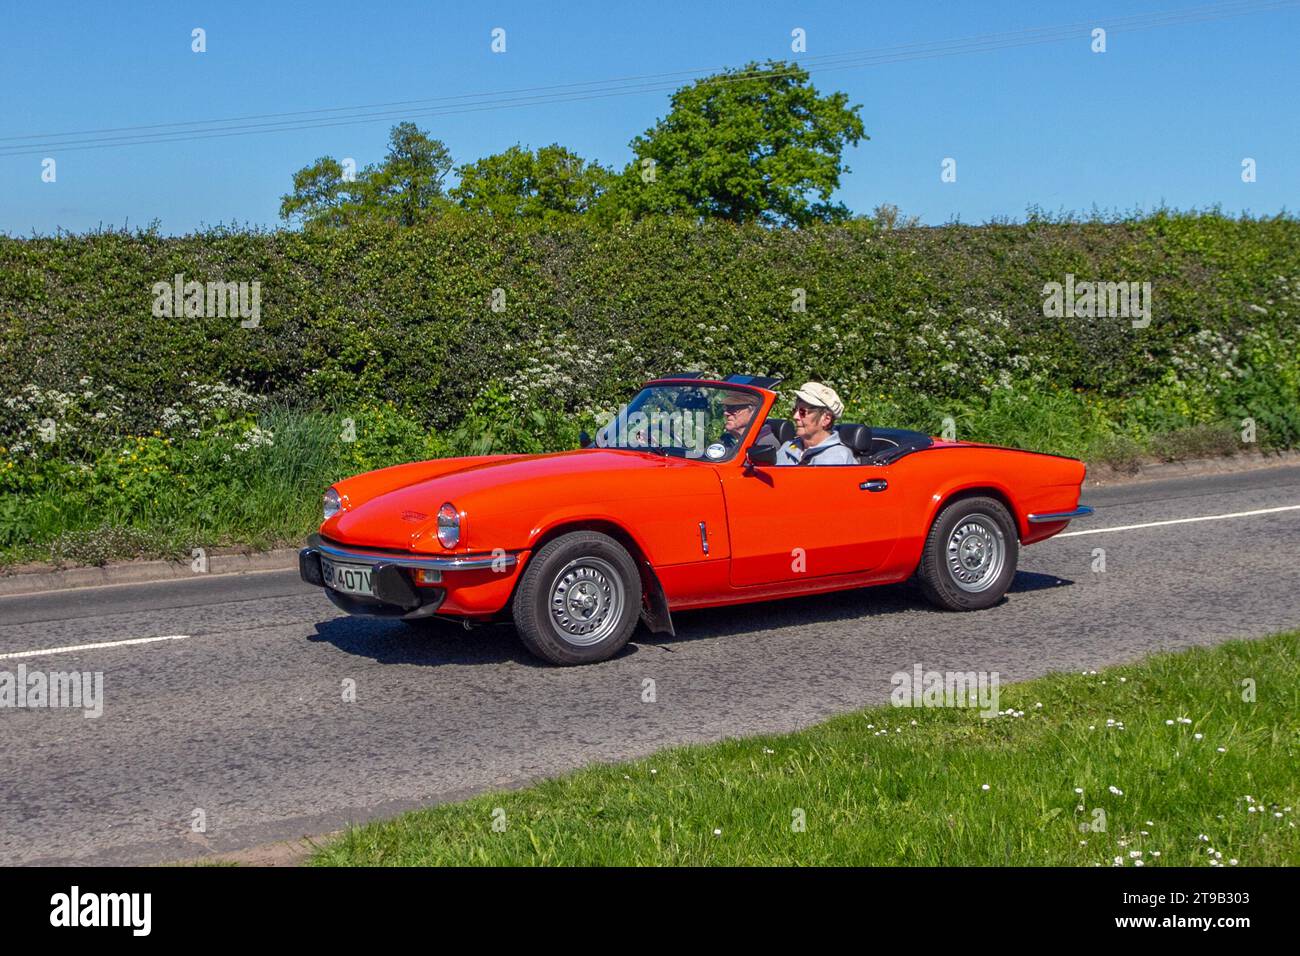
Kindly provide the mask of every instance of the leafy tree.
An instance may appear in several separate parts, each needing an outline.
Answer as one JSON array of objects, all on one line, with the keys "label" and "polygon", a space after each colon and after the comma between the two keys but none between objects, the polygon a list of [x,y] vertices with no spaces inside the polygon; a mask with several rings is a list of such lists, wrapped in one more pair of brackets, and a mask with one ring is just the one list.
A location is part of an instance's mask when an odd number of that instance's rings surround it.
[{"label": "leafy tree", "polygon": [[372,201],[382,211],[402,225],[413,225],[429,211],[447,205],[443,183],[453,164],[450,152],[442,142],[430,138],[410,122],[400,124],[391,130],[388,155],[377,170],[369,171],[366,178]]},{"label": "leafy tree", "polygon": [[897,204],[882,203],[877,205],[870,216],[854,217],[872,222],[882,230],[907,229],[919,227],[921,223],[920,217],[915,215],[905,215]]},{"label": "leafy tree", "polygon": [[794,225],[846,219],[850,211],[828,200],[848,168],[842,161],[843,148],[868,138],[858,113],[860,106],[848,106],[845,93],[821,96],[809,81],[809,74],[795,64],[769,60],[765,66],[755,63],[700,80],[674,93],[669,114],[631,143],[636,159],[624,170],[601,209],[602,217],[638,217],[650,214],[682,214],[779,225]]},{"label": "leafy tree", "polygon": [[359,199],[360,188],[358,183],[345,181],[343,166],[330,156],[319,157],[313,164],[299,170],[293,177],[293,192],[282,197],[279,216],[286,221],[315,222],[337,225],[345,220],[344,207]]},{"label": "leafy tree", "polygon": [[431,138],[412,123],[401,123],[391,129],[387,155],[379,165],[370,165],[358,172],[354,180],[345,182],[342,164],[331,157],[322,157],[293,175],[293,192],[282,197],[280,212],[281,218],[315,225],[337,225],[360,219],[385,219],[409,226],[449,205],[443,183],[453,164],[449,150],[441,141]]},{"label": "leafy tree", "polygon": [[450,194],[466,209],[505,218],[529,218],[549,220],[587,212],[608,187],[614,175],[612,171],[594,162],[588,162],[557,143],[535,151],[516,145],[501,153],[486,157],[459,169],[460,181]]}]

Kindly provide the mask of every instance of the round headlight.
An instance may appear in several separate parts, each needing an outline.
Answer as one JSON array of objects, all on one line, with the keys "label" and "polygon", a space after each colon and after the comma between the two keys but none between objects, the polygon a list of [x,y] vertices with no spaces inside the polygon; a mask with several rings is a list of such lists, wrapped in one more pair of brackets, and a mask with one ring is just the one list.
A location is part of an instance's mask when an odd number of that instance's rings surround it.
[{"label": "round headlight", "polygon": [[332,488],[324,493],[322,501],[323,505],[323,515],[326,520],[338,513],[341,509],[340,495]]},{"label": "round headlight", "polygon": [[460,541],[460,515],[457,509],[450,503],[444,503],[439,509],[437,515],[437,535],[440,542],[444,547],[449,549],[454,548]]}]

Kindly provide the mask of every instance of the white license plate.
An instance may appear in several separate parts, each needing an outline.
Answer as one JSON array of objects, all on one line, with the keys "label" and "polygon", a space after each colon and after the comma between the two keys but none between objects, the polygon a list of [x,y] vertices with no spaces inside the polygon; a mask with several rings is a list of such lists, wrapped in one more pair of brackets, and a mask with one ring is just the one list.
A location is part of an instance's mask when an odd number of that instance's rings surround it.
[{"label": "white license plate", "polygon": [[325,585],[337,591],[355,595],[374,596],[372,580],[372,567],[365,566],[341,564],[322,558],[321,563]]}]

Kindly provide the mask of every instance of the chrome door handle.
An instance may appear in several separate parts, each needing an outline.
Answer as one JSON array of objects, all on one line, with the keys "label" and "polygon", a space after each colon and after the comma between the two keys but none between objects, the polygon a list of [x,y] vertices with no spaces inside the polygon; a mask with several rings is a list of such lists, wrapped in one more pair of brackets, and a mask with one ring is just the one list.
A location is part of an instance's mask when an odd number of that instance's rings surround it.
[{"label": "chrome door handle", "polygon": [[887,489],[889,483],[884,479],[872,479],[859,484],[859,490],[863,490],[873,492],[879,492]]}]

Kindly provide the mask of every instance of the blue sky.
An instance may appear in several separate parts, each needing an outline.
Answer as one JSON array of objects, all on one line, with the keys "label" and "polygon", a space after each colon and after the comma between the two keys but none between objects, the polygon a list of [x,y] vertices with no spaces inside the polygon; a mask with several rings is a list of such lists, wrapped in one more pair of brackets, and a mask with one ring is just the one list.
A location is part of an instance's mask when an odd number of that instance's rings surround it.
[{"label": "blue sky", "polygon": [[[52,147],[12,156],[13,137],[392,102],[684,71],[699,75],[754,59],[791,58],[791,30],[804,28],[811,57],[1078,23],[1105,26],[1121,16],[1202,8],[1207,0],[1031,2],[804,2],[508,3],[170,2],[101,2],[6,3],[0,18],[0,229],[13,236],[158,222],[169,235],[220,222],[273,225],[293,172],[321,155],[356,158],[359,167],[382,158],[388,129],[403,116],[358,125],[81,151]],[[819,90],[844,90],[861,111],[870,138],[846,153],[850,168],[837,197],[859,212],[889,201],[929,223],[1022,217],[1028,205],[1070,210],[1222,206],[1227,212],[1277,213],[1300,198],[1299,5],[1243,16],[1108,34],[1106,53],[1092,53],[1086,29],[1067,41],[811,72]],[[620,167],[631,157],[627,142],[667,112],[667,90],[411,119],[447,144],[459,163],[514,145],[560,143],[589,158]],[[206,29],[208,52],[191,52],[191,29]],[[957,182],[940,182],[941,162],[957,160]],[[489,49],[494,27],[506,29],[506,53]],[[1241,161],[1256,160],[1257,182],[1242,183]],[[42,182],[42,159],[56,159],[56,182]]]}]

